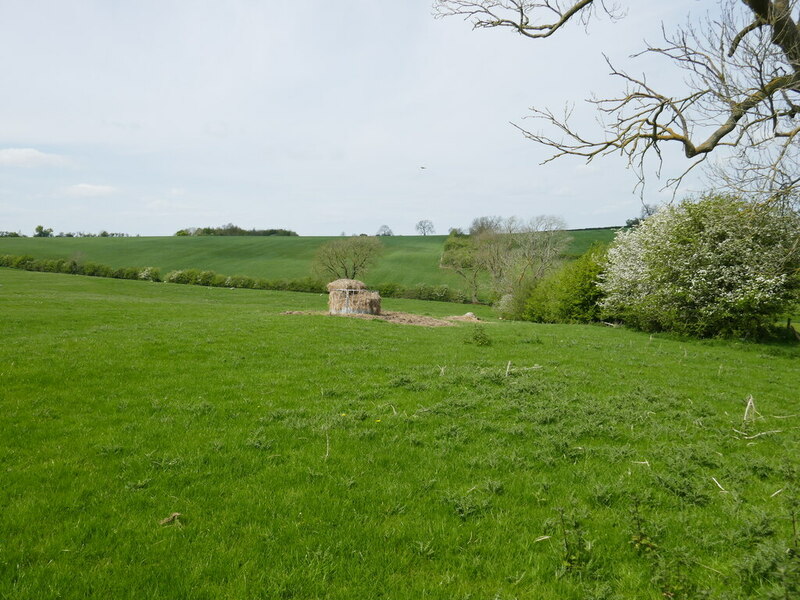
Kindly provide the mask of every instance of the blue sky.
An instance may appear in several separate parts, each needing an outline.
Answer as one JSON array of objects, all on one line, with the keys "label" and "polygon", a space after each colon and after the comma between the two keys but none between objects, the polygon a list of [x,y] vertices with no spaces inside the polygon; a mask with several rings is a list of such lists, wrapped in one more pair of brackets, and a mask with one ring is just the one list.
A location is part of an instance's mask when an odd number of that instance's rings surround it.
[{"label": "blue sky", "polygon": [[[132,2],[109,0],[4,0],[0,5],[0,49],[3,89],[0,95],[0,229],[31,233],[38,223],[58,231],[116,231],[146,235],[168,235],[183,227],[235,223],[244,227],[293,229],[304,235],[374,232],[385,223],[397,234],[411,234],[418,219],[431,219],[440,234],[482,215],[558,215],[574,228],[620,224],[641,210],[632,175],[615,157],[587,165],[576,159],[539,166],[547,151],[524,139],[509,122],[536,127],[524,119],[529,105],[557,108],[575,102],[578,121],[593,128],[594,115],[582,99],[615,90],[600,51],[626,65],[628,56],[642,47],[642,38],[658,38],[661,19],[680,23],[697,1],[631,3],[628,17],[620,22],[597,21],[586,32],[578,25],[547,41],[528,40],[504,31],[476,31],[459,19],[434,20],[430,0],[354,0],[293,2],[281,0],[139,0]],[[664,198],[654,180],[645,201]],[[663,75],[666,85],[680,85],[680,80]],[[677,153],[666,158],[680,165]]]}]

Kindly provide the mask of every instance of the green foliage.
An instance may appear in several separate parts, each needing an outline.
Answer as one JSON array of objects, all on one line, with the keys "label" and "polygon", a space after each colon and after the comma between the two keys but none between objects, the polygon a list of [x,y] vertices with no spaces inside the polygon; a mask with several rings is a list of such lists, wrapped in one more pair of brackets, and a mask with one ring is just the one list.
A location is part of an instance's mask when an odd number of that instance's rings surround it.
[{"label": "green foliage", "polygon": [[130,267],[114,269],[108,266],[90,262],[80,262],[73,259],[68,260],[62,259],[35,259],[29,256],[1,255],[0,260],[0,266],[33,271],[68,274],[123,279],[134,279],[153,281],[160,281],[159,269],[152,267],[141,268],[135,267]]},{"label": "green foliage", "polygon": [[574,261],[566,263],[557,270],[547,275],[533,287],[527,297],[523,311],[523,318],[531,321],[549,323],[587,323],[600,320],[601,310],[599,304],[604,294],[598,286],[600,275],[605,265],[607,248],[605,245],[595,245],[586,253]]},{"label": "green foliage", "polygon": [[320,278],[329,280],[362,278],[368,269],[375,264],[383,249],[383,245],[377,237],[361,236],[352,236],[352,237],[336,239],[319,247],[314,257],[313,270]]},{"label": "green foliage", "polygon": [[492,346],[492,340],[486,330],[485,326],[481,325],[473,325],[469,334],[465,339],[465,343],[481,347]]},{"label": "green foliage", "polygon": [[472,302],[478,302],[478,295],[481,282],[481,275],[484,269],[477,256],[475,238],[468,236],[459,230],[453,229],[445,241],[439,267],[451,270],[461,277],[467,287]]},{"label": "green foliage", "polygon": [[53,228],[45,228],[41,225],[36,225],[33,237],[40,238],[47,238],[52,237],[53,233]]},{"label": "green foliage", "polygon": [[280,236],[296,237],[298,234],[292,230],[282,229],[254,229],[246,230],[229,222],[228,224],[218,227],[188,228],[177,231],[174,235],[179,237],[192,236]]},{"label": "green foliage", "polygon": [[790,312],[797,301],[800,288],[800,215],[772,205],[756,206],[730,196],[708,195],[697,201],[685,201],[675,207],[667,207],[632,229],[620,232],[609,253],[609,262],[601,287],[607,295],[603,303],[607,316],[647,331],[668,330],[695,336],[736,335],[754,335],[773,324],[780,316]]}]

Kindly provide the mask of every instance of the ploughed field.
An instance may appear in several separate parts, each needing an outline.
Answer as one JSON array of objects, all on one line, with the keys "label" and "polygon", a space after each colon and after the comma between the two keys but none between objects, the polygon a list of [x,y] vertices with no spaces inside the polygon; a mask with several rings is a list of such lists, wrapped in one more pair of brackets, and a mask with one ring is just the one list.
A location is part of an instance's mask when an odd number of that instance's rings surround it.
[{"label": "ploughed field", "polygon": [[[242,275],[270,279],[296,279],[310,276],[312,261],[319,246],[336,238],[327,237],[153,237],[131,238],[0,238],[0,254],[29,255],[35,258],[84,260],[107,265],[115,268],[151,266],[161,268],[162,276],[171,270],[195,268],[214,271],[226,275]],[[464,288],[461,278],[451,271],[438,268],[445,236],[393,236],[380,238],[385,248],[382,256],[366,276],[366,283],[371,286],[390,283],[406,286],[422,284]],[[584,252],[594,241],[611,241],[615,229],[570,231],[572,241],[566,256],[575,257]]]},{"label": "ploughed field", "polygon": [[[598,326],[557,326],[493,321],[487,308],[474,309],[487,323],[432,328],[283,311],[324,311],[325,296],[188,286],[0,270],[0,598],[553,598],[792,598],[800,585],[796,535],[800,454],[800,351],[797,346],[685,340]],[[386,299],[385,309],[441,317],[465,313],[466,306]]]}]

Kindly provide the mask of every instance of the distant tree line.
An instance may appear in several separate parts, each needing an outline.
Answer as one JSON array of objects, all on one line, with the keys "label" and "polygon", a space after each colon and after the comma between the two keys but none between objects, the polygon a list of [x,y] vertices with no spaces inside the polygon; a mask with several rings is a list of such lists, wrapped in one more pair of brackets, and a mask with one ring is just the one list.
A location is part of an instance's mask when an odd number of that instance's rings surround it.
[{"label": "distant tree line", "polygon": [[247,230],[231,223],[217,227],[205,227],[201,228],[191,227],[179,230],[175,234],[175,236],[299,236],[295,231],[280,228],[274,229],[253,229]]},{"label": "distant tree line", "polygon": [[109,232],[104,230],[98,233],[78,232],[60,232],[53,237],[83,238],[106,237],[120,238],[131,237],[130,234],[119,232]]},{"label": "distant tree line", "polygon": [[[131,237],[130,234],[118,232],[109,232],[105,230],[98,233],[78,232],[61,232],[54,234],[53,228],[46,228],[41,225],[37,225],[32,236],[32,237],[43,238],[61,237],[76,238],[111,237],[119,238],[124,237]],[[0,238],[5,237],[10,237],[14,238],[23,237],[28,237],[19,232],[9,231],[0,231]]]}]

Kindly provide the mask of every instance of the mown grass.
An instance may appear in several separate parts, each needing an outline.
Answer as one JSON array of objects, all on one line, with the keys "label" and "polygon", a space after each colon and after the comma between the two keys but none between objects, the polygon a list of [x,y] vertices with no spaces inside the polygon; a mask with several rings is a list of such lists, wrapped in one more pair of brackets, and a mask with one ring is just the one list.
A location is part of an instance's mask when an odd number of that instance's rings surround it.
[{"label": "mown grass", "polygon": [[[151,266],[160,268],[163,274],[171,270],[195,268],[215,271],[227,275],[243,275],[273,279],[296,279],[310,276],[313,256],[320,245],[336,238],[324,237],[142,237],[138,238],[0,238],[0,254],[29,255],[35,258],[78,259],[95,262],[113,267]],[[441,285],[462,288],[462,280],[453,272],[438,268],[445,236],[396,236],[381,238],[386,248],[380,259],[367,275],[366,282],[373,287],[387,282],[411,287],[418,284]],[[577,256],[583,253],[593,241],[610,239],[614,235],[611,229],[572,231],[573,241],[568,251],[568,256]]]},{"label": "mown grass", "polygon": [[[431,329],[316,315],[282,315],[283,310],[322,310],[326,298],[314,295],[207,288],[0,270],[0,580],[0,598],[792,598],[800,582],[791,516],[797,501],[800,352],[797,346],[672,339],[613,328],[492,322],[482,325],[488,344],[478,345],[475,325]],[[464,312],[464,306],[387,299],[385,307],[440,316]],[[761,417],[743,422],[746,399],[752,395]],[[158,524],[177,511],[178,522]]]}]

